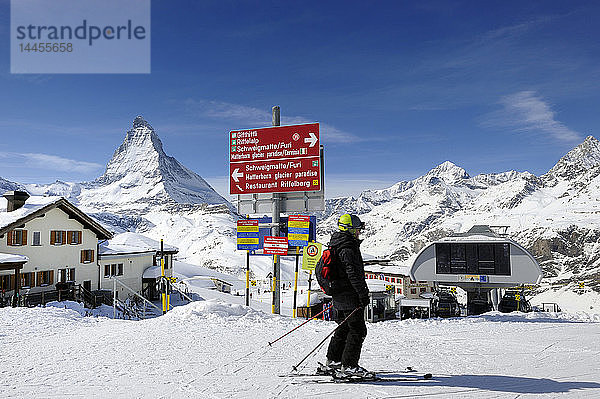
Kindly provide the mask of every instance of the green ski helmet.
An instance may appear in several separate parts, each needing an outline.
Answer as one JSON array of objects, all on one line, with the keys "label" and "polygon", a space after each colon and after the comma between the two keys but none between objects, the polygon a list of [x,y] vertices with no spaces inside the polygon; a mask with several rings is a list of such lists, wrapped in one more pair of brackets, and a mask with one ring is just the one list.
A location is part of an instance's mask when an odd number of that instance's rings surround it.
[{"label": "green ski helmet", "polygon": [[364,228],[364,223],[360,220],[358,216],[349,214],[343,214],[338,220],[338,229],[341,231],[348,231],[354,234],[356,231]]}]

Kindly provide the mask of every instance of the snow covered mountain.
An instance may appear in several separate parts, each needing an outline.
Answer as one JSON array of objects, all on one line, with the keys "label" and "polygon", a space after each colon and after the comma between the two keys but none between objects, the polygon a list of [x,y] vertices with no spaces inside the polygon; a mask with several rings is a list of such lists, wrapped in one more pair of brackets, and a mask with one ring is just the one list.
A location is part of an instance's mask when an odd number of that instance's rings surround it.
[{"label": "snow covered mountain", "polygon": [[465,170],[447,161],[415,180],[400,182],[386,189],[365,191],[356,198],[339,198],[327,201],[327,210],[320,216],[326,220],[319,226],[319,232],[324,241],[328,232],[335,228],[337,218],[341,213],[356,212],[367,222],[363,249],[376,256],[388,257],[407,264],[425,244],[454,232],[465,231],[475,224],[486,224],[494,226],[507,226],[509,235],[532,251],[544,269],[547,283],[574,289],[579,281],[585,281],[585,285],[599,291],[600,250],[600,142],[591,136],[567,154],[547,173],[540,177],[527,172],[514,171],[470,177]]},{"label": "snow covered mountain", "polygon": [[104,174],[94,181],[84,185],[78,197],[81,204],[92,208],[136,212],[143,214],[161,207],[177,204],[197,204],[210,205],[227,204],[226,200],[218,194],[202,177],[185,167],[174,158],[166,155],[159,137],[149,123],[139,116],[133,122],[133,127],[128,131],[124,140],[108,163]]},{"label": "snow covered mountain", "polygon": [[[363,250],[370,255],[389,258],[408,265],[419,250],[429,242],[453,233],[465,231],[475,224],[507,226],[509,235],[532,251],[544,269],[546,287],[555,286],[576,292],[578,282],[585,281],[586,287],[599,291],[600,251],[600,142],[590,135],[584,142],[562,157],[550,171],[539,177],[527,172],[510,171],[494,174],[471,176],[462,168],[447,160],[424,175],[410,181],[401,181],[386,189],[365,191],[356,198],[348,197],[326,200],[326,211],[319,214],[318,236],[326,243],[340,213],[358,213],[367,223]],[[59,195],[68,198],[115,232],[134,231],[165,241],[180,248],[179,260],[242,276],[244,264],[243,253],[235,250],[235,214],[233,206],[220,196],[197,174],[184,167],[174,158],[166,155],[156,131],[141,117],[136,117],[122,144],[116,150],[103,175],[92,182],[76,183],[57,181],[49,185],[23,185],[0,179],[0,187],[5,191],[24,188],[34,195]],[[267,258],[257,257],[251,264],[257,277],[264,277],[271,267]],[[294,273],[283,266],[283,278],[290,278]]]}]

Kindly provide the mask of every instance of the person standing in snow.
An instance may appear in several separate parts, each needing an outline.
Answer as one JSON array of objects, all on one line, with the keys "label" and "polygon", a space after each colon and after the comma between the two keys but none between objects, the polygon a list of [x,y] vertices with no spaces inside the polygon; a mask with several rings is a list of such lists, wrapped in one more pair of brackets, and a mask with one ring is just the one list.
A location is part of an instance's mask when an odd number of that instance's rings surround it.
[{"label": "person standing in snow", "polygon": [[329,244],[339,259],[341,266],[337,268],[338,275],[335,281],[336,291],[332,296],[335,319],[339,326],[331,339],[327,353],[327,360],[321,371],[341,378],[352,377],[373,377],[374,374],[359,366],[359,361],[363,342],[367,334],[366,324],[364,318],[364,309],[369,303],[369,291],[365,279],[364,266],[360,248],[359,235],[365,224],[356,215],[344,214],[338,220],[338,230],[332,234]]}]

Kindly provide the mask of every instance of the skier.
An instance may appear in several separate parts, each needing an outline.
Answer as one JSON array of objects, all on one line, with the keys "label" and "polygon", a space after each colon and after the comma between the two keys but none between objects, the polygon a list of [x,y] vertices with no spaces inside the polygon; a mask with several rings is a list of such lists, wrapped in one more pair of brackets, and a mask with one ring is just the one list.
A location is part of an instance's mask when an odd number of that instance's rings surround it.
[{"label": "skier", "polygon": [[[327,353],[327,362],[319,368],[320,372],[330,374],[337,378],[374,378],[375,375],[358,365],[363,342],[367,333],[364,317],[364,307],[369,304],[369,291],[365,279],[363,259],[359,248],[360,244],[359,235],[364,225],[357,215],[345,214],[338,219],[338,230],[332,234],[329,245],[337,255],[341,264],[338,270],[338,277],[335,281],[336,291],[332,296],[335,320],[340,325],[331,339]],[[350,316],[343,324],[341,322]]]}]

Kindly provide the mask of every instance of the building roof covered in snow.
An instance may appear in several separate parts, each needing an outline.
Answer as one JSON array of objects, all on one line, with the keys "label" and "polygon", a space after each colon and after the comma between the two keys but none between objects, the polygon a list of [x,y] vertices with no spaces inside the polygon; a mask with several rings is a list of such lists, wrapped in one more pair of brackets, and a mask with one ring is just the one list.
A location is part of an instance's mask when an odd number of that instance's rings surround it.
[{"label": "building roof covered in snow", "polygon": [[[117,235],[109,241],[100,244],[99,255],[115,255],[139,253],[154,252],[152,253],[160,252],[161,248],[160,242],[138,233],[126,232]],[[168,254],[174,254],[178,252],[178,248],[167,244],[163,242],[164,252]]]},{"label": "building roof covered in snow", "polygon": [[4,198],[0,198],[0,235],[20,226],[27,222],[43,215],[47,212],[55,208],[59,208],[71,217],[79,222],[86,228],[94,232],[99,239],[110,239],[113,234],[103,227],[92,218],[62,197],[52,197],[32,196],[27,198],[24,204],[17,209],[11,211],[7,211],[8,200]]},{"label": "building roof covered in snow", "polygon": [[12,254],[0,253],[0,264],[11,263],[24,263],[28,261],[29,260],[27,256]]}]

